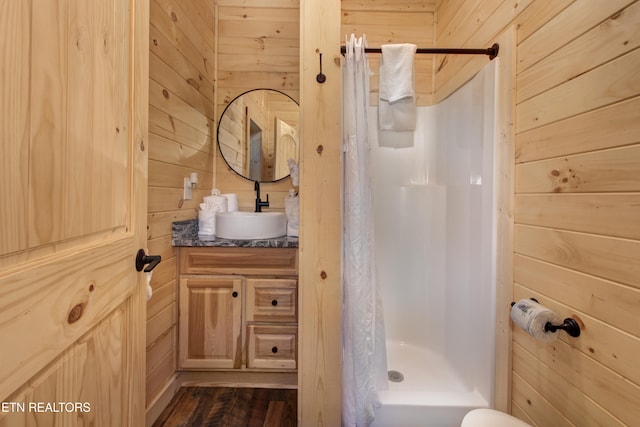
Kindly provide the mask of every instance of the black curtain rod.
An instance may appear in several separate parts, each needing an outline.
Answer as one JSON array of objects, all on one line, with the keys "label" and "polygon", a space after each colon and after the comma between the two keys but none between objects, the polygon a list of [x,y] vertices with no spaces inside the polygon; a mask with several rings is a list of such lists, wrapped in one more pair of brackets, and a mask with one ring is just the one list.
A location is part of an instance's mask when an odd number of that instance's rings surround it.
[{"label": "black curtain rod", "polygon": [[[499,49],[499,45],[496,43],[489,48],[483,49],[448,48],[417,48],[416,53],[419,54],[475,54],[488,55],[491,60],[498,56]],[[382,53],[382,48],[365,48],[365,53]],[[346,52],[346,46],[341,46],[341,52],[343,56]]]}]

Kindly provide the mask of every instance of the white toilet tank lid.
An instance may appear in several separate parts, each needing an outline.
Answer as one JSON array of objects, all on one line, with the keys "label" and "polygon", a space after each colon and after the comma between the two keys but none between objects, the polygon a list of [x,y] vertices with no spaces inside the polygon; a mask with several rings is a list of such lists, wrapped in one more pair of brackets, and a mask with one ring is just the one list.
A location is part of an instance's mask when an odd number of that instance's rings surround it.
[{"label": "white toilet tank lid", "polygon": [[531,427],[530,425],[514,417],[502,412],[496,410],[480,408],[482,409],[475,409],[466,414],[461,424],[461,427]]}]

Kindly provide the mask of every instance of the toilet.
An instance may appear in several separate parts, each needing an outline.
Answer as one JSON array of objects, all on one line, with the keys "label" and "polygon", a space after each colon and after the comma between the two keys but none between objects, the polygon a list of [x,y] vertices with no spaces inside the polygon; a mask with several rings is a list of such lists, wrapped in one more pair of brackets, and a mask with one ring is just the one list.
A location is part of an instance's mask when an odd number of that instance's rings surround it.
[{"label": "toilet", "polygon": [[510,415],[496,410],[483,408],[479,409],[475,409],[467,413],[463,419],[460,427],[531,427],[530,424],[524,422]]}]

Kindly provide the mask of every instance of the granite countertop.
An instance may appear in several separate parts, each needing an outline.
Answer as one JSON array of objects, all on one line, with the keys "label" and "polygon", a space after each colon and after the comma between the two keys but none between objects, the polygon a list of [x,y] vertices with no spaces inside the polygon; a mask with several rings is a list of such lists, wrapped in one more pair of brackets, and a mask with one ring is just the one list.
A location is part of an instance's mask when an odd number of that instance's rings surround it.
[{"label": "granite countertop", "polygon": [[271,239],[239,240],[227,239],[213,237],[210,239],[200,239],[198,235],[198,219],[179,221],[172,223],[172,246],[191,247],[272,247],[274,248],[278,247],[298,248],[298,237],[285,236]]}]

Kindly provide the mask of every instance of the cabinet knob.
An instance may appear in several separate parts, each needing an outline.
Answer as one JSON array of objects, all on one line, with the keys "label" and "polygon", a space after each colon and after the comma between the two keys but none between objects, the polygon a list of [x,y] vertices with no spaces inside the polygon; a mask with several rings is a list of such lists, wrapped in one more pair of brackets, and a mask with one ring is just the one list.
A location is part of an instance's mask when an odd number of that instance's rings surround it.
[{"label": "cabinet knob", "polygon": [[271,303],[272,305],[273,306],[277,306],[278,302],[275,298],[274,301],[273,299]]},{"label": "cabinet knob", "polygon": [[238,293],[239,292],[235,291],[233,292],[232,293],[232,297],[234,298],[238,297]]},{"label": "cabinet knob", "polygon": [[272,353],[274,353],[274,354],[278,352],[278,349],[275,345],[272,349]]}]

